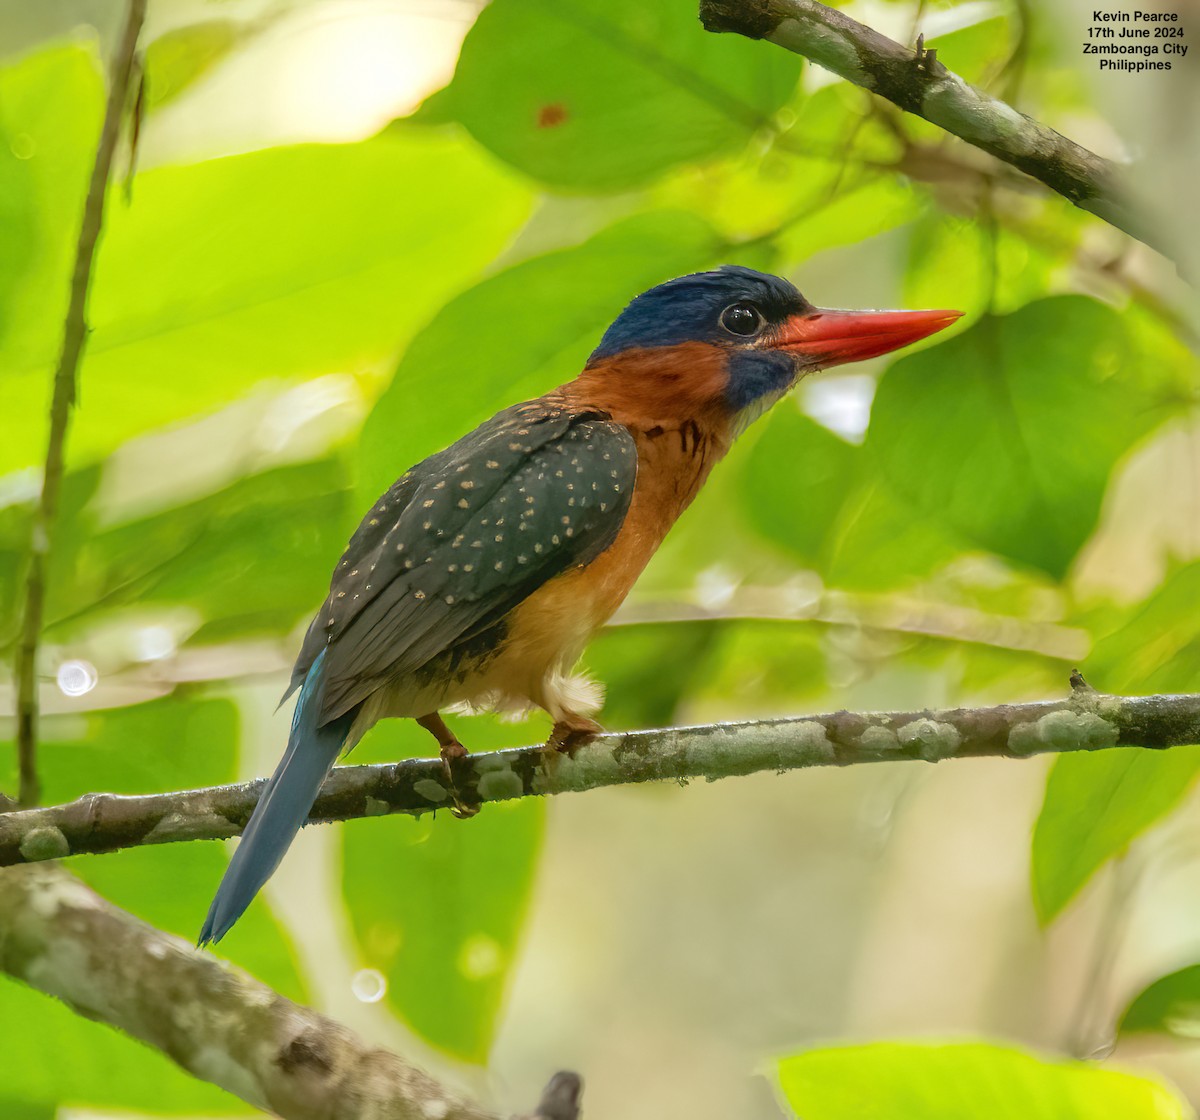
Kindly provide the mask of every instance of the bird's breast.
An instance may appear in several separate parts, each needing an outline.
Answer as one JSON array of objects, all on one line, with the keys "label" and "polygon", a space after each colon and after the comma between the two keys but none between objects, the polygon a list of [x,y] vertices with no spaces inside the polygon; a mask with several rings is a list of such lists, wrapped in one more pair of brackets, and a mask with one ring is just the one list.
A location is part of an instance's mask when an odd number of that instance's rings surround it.
[{"label": "bird's breast", "polygon": [[509,617],[507,648],[538,662],[546,657],[566,669],[577,659],[589,639],[617,610],[677,519],[694,498],[715,463],[729,447],[719,432],[709,431],[695,420],[676,427],[657,425],[642,430],[632,429],[638,451],[638,470],[629,510],[612,545],[586,566],[573,568],[558,576],[530,595]]}]

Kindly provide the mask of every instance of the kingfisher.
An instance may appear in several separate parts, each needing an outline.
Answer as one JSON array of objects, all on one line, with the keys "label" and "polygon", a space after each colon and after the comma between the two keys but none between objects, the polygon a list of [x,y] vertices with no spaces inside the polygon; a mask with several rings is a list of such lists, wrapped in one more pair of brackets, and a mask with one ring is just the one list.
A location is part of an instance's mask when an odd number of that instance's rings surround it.
[{"label": "kingfisher", "polygon": [[336,760],[382,717],[410,717],[435,737],[445,766],[468,753],[439,713],[455,704],[498,710],[544,709],[554,721],[546,750],[570,750],[602,729],[590,716],[600,708],[600,689],[573,671],[591,635],[607,621],[737,435],[812,371],[888,353],[946,328],[962,314],[955,310],[851,311],[814,308],[789,281],[741,266],[729,265],[667,281],[636,297],[610,325],[577,378],[534,400],[513,405],[404,473],[368,511],[334,570],[328,595],[307,631],[284,700],[299,690],[286,751],[251,816],[209,909],[199,940],[202,945],[222,939],[278,866]]}]

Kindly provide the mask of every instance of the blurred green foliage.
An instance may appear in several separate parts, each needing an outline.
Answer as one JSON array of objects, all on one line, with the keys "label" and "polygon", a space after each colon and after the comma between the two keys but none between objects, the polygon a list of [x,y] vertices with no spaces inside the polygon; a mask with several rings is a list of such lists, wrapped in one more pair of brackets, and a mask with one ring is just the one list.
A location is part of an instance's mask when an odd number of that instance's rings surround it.
[{"label": "blurred green foliage", "polygon": [[912,1120],[957,1120],[966,1114],[995,1120],[1028,1120],[1035,1117],[1057,1120],[1187,1120],[1193,1113],[1159,1082],[1079,1062],[1048,1062],[1016,1049],[974,1042],[938,1043],[889,1042],[811,1051],[779,1062],[779,1078],[786,1101],[803,1120],[827,1120],[890,1115]]},{"label": "blurred green foliage", "polygon": [[[990,186],[941,134],[769,45],[702,33],[691,0],[493,0],[467,34],[453,79],[410,116],[359,142],[287,145],[156,166],[150,139],[127,204],[114,187],[98,262],[47,605],[46,674],[70,656],[95,662],[102,686],[44,721],[43,778],[52,801],[98,790],[138,792],[226,782],[254,767],[233,697],[247,678],[277,679],[359,514],[398,473],[506,405],[570,379],[626,300],[661,279],[731,260],[804,279],[865,240],[893,264],[888,283],[910,305],[962,308],[965,323],[886,367],[826,383],[863,413],[862,423],[830,420],[804,391],[752,428],[648,569],[623,620],[598,638],[585,662],[609,687],[608,726],[663,725],[700,714],[766,715],[832,704],[886,672],[936,684],[951,703],[1003,702],[1064,691],[1073,663],[1108,691],[1193,690],[1200,666],[1199,565],[1160,556],[1165,573],[1105,590],[1084,578],[1116,486],[1134,457],[1193,408],[1197,370],[1167,296],[1121,270],[1124,243],[1060,199]],[[439,1050],[485,1064],[517,959],[543,835],[542,805],[493,807],[476,819],[370,820],[344,828],[338,868],[355,960],[386,979],[385,1007]],[[78,42],[45,44],[0,65],[0,645],[11,657],[51,367],[57,351],[78,219],[105,94],[96,50]],[[1159,1085],[1090,1066],[1050,1063],[991,1046],[881,1045],[804,1053],[779,1067],[785,1096],[807,1120],[867,1115],[960,1116],[987,1098],[991,1116],[1184,1116]],[[183,1076],[164,1059],[34,993],[0,982],[1,1114],[26,1120],[53,1116],[59,1104],[165,1113],[238,1110],[238,1101]],[[1196,751],[1063,757],[1053,769],[1032,843],[1032,905],[1051,922],[1107,862],[1138,843],[1194,786]],[[1050,121],[1096,111],[1048,38],[1016,16],[963,6],[958,29],[929,40],[951,67],[975,80],[1025,85],[1023,108]],[[192,938],[223,863],[220,845],[173,845],[82,861],[74,868],[110,898],[157,925]],[[174,27],[146,45],[149,121],[180,112],[266,27],[231,10],[219,19]],[[263,897],[220,950],[294,999],[318,990]],[[1174,1031],[1193,1002],[1194,970],[1184,969],[1131,1004],[1124,1029]],[[357,750],[367,760],[428,750],[416,729],[387,724]],[[479,719],[462,724],[472,749],[525,742],[542,731]],[[0,754],[0,789],[13,786],[8,746]]]}]

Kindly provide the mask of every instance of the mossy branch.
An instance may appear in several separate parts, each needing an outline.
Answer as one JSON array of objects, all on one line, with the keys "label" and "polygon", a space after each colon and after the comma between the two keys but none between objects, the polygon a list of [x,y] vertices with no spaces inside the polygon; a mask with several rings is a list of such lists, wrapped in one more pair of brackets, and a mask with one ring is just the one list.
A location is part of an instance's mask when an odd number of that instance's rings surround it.
[{"label": "mossy branch", "polygon": [[[935,762],[947,759],[990,756],[1025,758],[1042,753],[1133,747],[1157,749],[1200,742],[1200,694],[1120,697],[1096,693],[1078,678],[1070,699],[970,709],[873,714],[837,713],[784,719],[599,735],[570,756],[545,752],[541,745],[470,755],[454,763],[453,776],[459,800],[471,804],[661,780],[717,779],[753,773],[903,760]],[[262,781],[137,797],[94,793],[66,805],[0,814],[0,866],[184,840],[225,838],[241,833],[266,783]],[[326,781],[309,817],[312,823],[398,813],[423,814],[455,803],[444,768],[437,759],[409,759],[398,763],[337,767]]]},{"label": "mossy branch", "polygon": [[1152,236],[1124,198],[1119,167],[962,79],[939,61],[934,50],[909,49],[833,8],[811,0],[699,0],[700,20],[708,31],[737,33],[752,39],[763,39],[808,58],[814,63],[928,121],[1036,179],[1077,206],[1097,216],[1134,237],[1166,253],[1165,247]]}]

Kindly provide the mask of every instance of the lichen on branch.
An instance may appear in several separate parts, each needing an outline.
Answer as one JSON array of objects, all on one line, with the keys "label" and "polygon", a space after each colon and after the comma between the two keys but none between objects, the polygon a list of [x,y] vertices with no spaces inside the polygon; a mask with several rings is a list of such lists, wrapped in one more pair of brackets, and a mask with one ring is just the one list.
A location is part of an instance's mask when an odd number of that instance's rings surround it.
[{"label": "lichen on branch", "polygon": [[[1036,754],[1126,747],[1161,748],[1200,742],[1200,695],[1121,697],[1104,695],[1082,685],[1067,700],[933,711],[858,714],[845,711],[793,718],[599,735],[570,755],[548,752],[541,745],[470,755],[453,763],[454,790],[439,759],[411,759],[396,763],[335,768],[325,783],[309,817],[312,823],[395,813],[424,814],[460,801],[475,804],[660,780],[717,779],[754,773],[891,761],[927,761],[986,756],[1025,758]],[[65,805],[0,814],[0,867],[149,844],[229,837],[241,833],[266,783],[262,781],[187,791],[130,796],[91,794]]]}]

